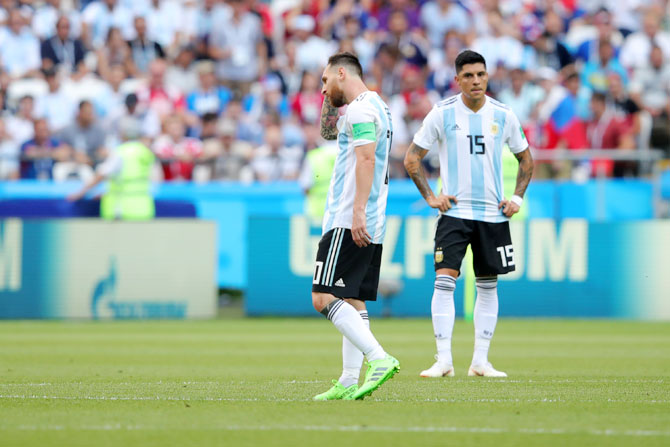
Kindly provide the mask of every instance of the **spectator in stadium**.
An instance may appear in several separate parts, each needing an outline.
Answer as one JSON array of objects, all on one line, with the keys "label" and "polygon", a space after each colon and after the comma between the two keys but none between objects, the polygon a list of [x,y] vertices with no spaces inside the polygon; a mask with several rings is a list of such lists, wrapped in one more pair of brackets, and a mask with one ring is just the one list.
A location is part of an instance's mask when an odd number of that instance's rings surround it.
[{"label": "spectator in stadium", "polygon": [[607,91],[609,87],[608,82],[611,73],[617,74],[625,85],[628,83],[628,77],[626,71],[617,58],[612,44],[607,40],[600,40],[598,44],[598,58],[595,60],[590,60],[583,65],[581,72],[581,79],[583,85],[593,91],[598,91],[602,92]]},{"label": "spectator in stadium", "polygon": [[[608,103],[607,94],[597,91],[592,94],[590,103],[592,118],[587,124],[586,129],[589,147],[593,149],[635,149],[635,141],[630,128],[625,121],[619,118],[613,108]],[[611,160],[604,159],[594,159],[591,164],[593,176],[613,176],[620,177],[630,173],[631,165],[625,162],[616,163]]]},{"label": "spectator in stadium", "polygon": [[160,118],[176,113],[183,117],[186,104],[183,94],[174,86],[170,85],[165,82],[165,75],[167,64],[165,60],[161,59],[154,59],[149,65],[149,74],[148,85],[138,91],[138,97],[143,107],[149,108]]},{"label": "spectator in stadium", "polygon": [[86,5],[82,12],[82,39],[88,48],[98,49],[102,47],[107,39],[110,28],[118,28],[121,32],[123,39],[128,40],[132,39],[134,34],[133,23],[133,11],[122,4],[117,0],[95,0]]},{"label": "spectator in stadium", "polygon": [[429,65],[431,69],[427,81],[427,86],[430,90],[434,90],[442,97],[450,96],[458,91],[458,87],[454,80],[455,76],[454,62],[456,57],[464,49],[464,44],[454,31],[446,32],[442,48],[436,49],[432,49],[429,55]]},{"label": "spectator in stadium", "polygon": [[251,164],[255,179],[261,182],[270,182],[282,180],[296,180],[299,173],[300,165],[302,158],[302,150],[298,147],[286,147],[284,144],[280,127],[275,125],[266,129],[264,139],[264,144],[254,150],[254,154]]},{"label": "spectator in stadium", "polygon": [[40,45],[39,41],[32,33],[29,27],[26,26],[24,17],[19,9],[12,9],[9,13],[8,24],[0,30],[0,58],[1,68],[13,79],[28,77],[38,77],[40,65]]},{"label": "spectator in stadium", "polygon": [[456,0],[435,0],[437,1],[424,3],[420,11],[421,22],[426,31],[429,43],[434,48],[441,47],[444,42],[444,38],[448,32],[454,31],[462,37],[470,31],[470,18],[466,10]]},{"label": "spectator in stadium", "polygon": [[54,67],[43,71],[44,77],[48,85],[48,92],[37,97],[35,105],[36,115],[46,119],[52,132],[58,132],[73,122],[76,111],[76,105],[72,100],[70,95],[66,94],[63,88],[61,87],[60,76]]},{"label": "spectator in stadium", "polygon": [[[565,74],[564,86],[557,97],[552,99],[551,108],[543,127],[543,133],[545,134],[544,145],[546,149],[581,149],[588,148],[588,143],[584,120],[579,116],[578,94],[581,86],[578,72],[568,70]],[[537,175],[541,178],[570,178],[572,163],[565,161],[559,160],[549,163],[538,163]]]},{"label": "spectator in stadium", "polygon": [[670,32],[661,30],[661,20],[663,16],[654,9],[650,7],[645,13],[643,17],[643,30],[633,33],[626,38],[621,49],[620,58],[622,64],[629,70],[635,70],[647,66],[652,48],[656,47],[660,48],[665,59],[670,61]]},{"label": "spectator in stadium", "polygon": [[114,147],[122,143],[121,134],[121,129],[132,129],[136,128],[140,129],[140,137],[145,144],[149,145],[151,141],[161,133],[161,121],[157,114],[151,109],[139,103],[139,99],[135,93],[130,93],[125,97],[124,102],[125,111],[111,121],[110,125],[112,142],[109,146]]},{"label": "spectator in stadium", "polygon": [[524,128],[528,127],[531,121],[536,115],[537,107],[545,94],[542,88],[534,84],[529,81],[527,71],[520,67],[509,70],[510,85],[506,88],[502,90],[498,96],[499,100],[511,108]]},{"label": "spectator in stadium", "polygon": [[170,54],[174,53],[185,35],[184,30],[186,25],[185,16],[185,11],[182,2],[154,0],[150,0],[150,4],[142,13],[146,17],[148,33],[149,38],[157,43],[166,53]]},{"label": "spectator in stadium", "polygon": [[44,0],[43,4],[36,6],[32,21],[32,27],[34,35],[42,41],[46,40],[54,36],[57,28],[56,26],[57,22],[62,15],[66,16],[69,20],[70,24],[70,37],[77,38],[81,35],[81,17],[80,10],[73,5],[67,6],[60,0]]},{"label": "spectator in stadium", "polygon": [[22,144],[21,149],[21,159],[20,164],[21,178],[26,179],[49,180],[53,179],[53,170],[55,162],[67,162],[71,160],[72,150],[58,140],[52,137],[46,120],[37,118],[34,122],[34,137]]},{"label": "spectator in stadium", "polygon": [[670,66],[665,61],[662,49],[655,45],[651,50],[648,61],[645,65],[639,67],[634,73],[630,91],[631,97],[651,118],[651,135],[649,143],[651,147],[663,149],[670,155]]},{"label": "spectator in stadium", "polygon": [[291,113],[290,105],[287,97],[282,93],[281,86],[281,82],[277,76],[270,75],[261,81],[260,86],[260,92],[248,95],[245,100],[248,111],[249,118],[265,125],[273,114],[279,115],[280,119],[287,119]]},{"label": "spectator in stadium", "polygon": [[376,47],[375,34],[371,29],[364,27],[360,24],[370,16],[367,14],[360,14],[365,16],[364,17],[349,14],[344,19],[344,27],[342,40],[348,39],[351,40],[353,49],[358,56],[365,74],[369,73],[374,59]]},{"label": "spectator in stadium", "polygon": [[400,9],[395,9],[388,15],[388,33],[383,41],[385,43],[393,46],[398,49],[400,57],[408,64],[424,69],[428,62],[427,57],[429,45],[423,38],[416,33],[409,33],[411,21]]},{"label": "spectator in stadium", "polygon": [[289,24],[291,30],[293,34],[296,45],[296,63],[298,68],[303,71],[311,71],[316,72],[324,67],[327,63],[328,57],[335,49],[335,43],[324,39],[314,34],[315,28],[315,21],[310,15],[299,15],[292,20]]},{"label": "spectator in stadium", "polygon": [[229,0],[231,14],[221,18],[221,20],[212,30],[209,41],[209,56],[217,62],[217,77],[222,80],[233,92],[240,94],[246,94],[253,82],[264,75],[267,65],[267,49],[263,39],[260,19],[254,14],[248,11],[248,6],[244,0]]},{"label": "spectator in stadium", "polygon": [[599,52],[599,43],[605,41],[609,42],[614,50],[614,55],[618,58],[621,46],[623,42],[623,37],[619,31],[614,28],[612,14],[606,9],[602,8],[593,15],[592,23],[596,33],[595,38],[588,38],[579,44],[574,53],[575,59],[580,61],[597,63],[600,59]]},{"label": "spectator in stadium", "polygon": [[108,130],[111,128],[113,122],[119,119],[121,115],[125,113],[124,101],[127,94],[122,89],[122,83],[126,80],[127,74],[123,65],[116,64],[110,67],[108,82],[105,85],[101,92],[96,95],[93,99],[95,107],[98,112],[101,119],[105,121],[104,127]]},{"label": "spectator in stadium", "polygon": [[101,78],[110,83],[111,67],[115,65],[122,65],[127,73],[136,73],[137,69],[134,67],[128,44],[124,39],[119,28],[113,27],[109,29],[105,44],[96,51],[97,63],[97,70]]},{"label": "spectator in stadium", "polygon": [[4,118],[0,118],[0,180],[15,180],[20,177],[19,162],[20,149],[9,133],[7,131]]},{"label": "spectator in stadium", "polygon": [[106,132],[98,120],[93,104],[89,100],[84,100],[79,103],[78,110],[75,120],[72,124],[64,128],[59,134],[61,141],[70,148],[75,159],[78,163],[91,166],[95,166],[107,156],[107,151],[105,146],[106,140]]},{"label": "spectator in stadium", "polygon": [[302,72],[297,64],[296,57],[296,52],[297,44],[295,40],[288,40],[285,45],[283,54],[278,55],[270,62],[271,66],[272,72],[280,77],[284,86],[285,86],[287,95],[293,95],[299,91],[302,78]]},{"label": "spectator in stadium", "polygon": [[209,112],[202,115],[202,116],[199,120],[199,127],[197,130],[197,138],[202,142],[204,147],[205,143],[218,140],[218,130],[219,116],[218,114]]},{"label": "spectator in stadium", "polygon": [[636,141],[638,147],[648,147],[649,134],[646,135],[647,141],[643,143],[640,140],[640,136],[641,129],[640,118],[641,110],[637,103],[631,99],[628,90],[625,89],[621,80],[618,74],[612,73],[609,77],[609,97],[611,100],[613,108],[619,119],[623,121],[630,130]]},{"label": "spectator in stadium", "polygon": [[166,117],[163,124],[164,132],[154,142],[152,148],[162,166],[163,176],[165,181],[187,181],[192,179],[193,171],[195,164],[202,155],[202,143],[198,139],[186,136],[186,126],[179,115],[174,114]]},{"label": "spectator in stadium", "polygon": [[372,65],[371,74],[374,80],[375,90],[379,92],[382,96],[389,98],[400,91],[402,72],[405,65],[402,60],[398,48],[394,45],[387,43],[382,43],[377,51],[374,62]]},{"label": "spectator in stadium", "polygon": [[193,118],[197,119],[208,113],[212,113],[218,115],[222,114],[226,106],[232,97],[232,93],[227,87],[218,85],[215,73],[215,64],[211,61],[202,61],[197,64],[196,70],[199,77],[199,87],[193,91],[191,91],[186,100],[187,108],[191,115],[191,120],[189,124],[193,125]]},{"label": "spectator in stadium", "polygon": [[291,102],[291,108],[302,124],[312,124],[319,121],[323,97],[320,90],[320,83],[316,75],[312,72],[305,71],[303,74],[300,90],[293,98]]},{"label": "spectator in stadium", "polygon": [[[558,72],[575,61],[564,41],[565,37],[564,30],[565,26],[561,16],[552,10],[548,10],[544,17],[543,24],[544,30],[541,34],[532,44],[535,51],[536,59],[534,64],[538,67],[549,67]],[[535,67],[526,67],[530,69]]]},{"label": "spectator in stadium", "polygon": [[214,24],[218,24],[222,14],[228,14],[227,7],[218,0],[203,0],[202,2],[198,2],[195,14],[195,26],[190,40],[194,40],[197,47],[201,47],[201,53],[205,54],[207,45],[213,30]]},{"label": "spectator in stadium", "polygon": [[248,164],[253,152],[253,148],[249,143],[242,141],[236,139],[236,124],[229,120],[223,120],[218,123],[218,141],[212,141],[204,142],[204,148],[203,161],[210,170],[210,176],[211,180],[224,181],[242,181],[247,182],[253,180],[253,174]]},{"label": "spectator in stadium", "polygon": [[415,1],[411,0],[389,0],[384,2],[375,15],[378,23],[378,29],[381,31],[390,31],[393,26],[391,23],[393,19],[391,16],[396,13],[406,18],[408,30],[413,31],[420,29],[421,23],[420,11]]},{"label": "spectator in stadium", "polygon": [[[402,82],[401,91],[397,94],[392,96],[388,103],[391,114],[394,127],[394,142],[402,146],[409,144],[411,136],[420,126],[424,118],[435,103],[439,101],[439,97],[433,92],[429,92],[425,87],[425,79],[422,70],[410,64],[406,65],[402,74]],[[405,171],[401,161],[404,157],[404,151],[399,155],[400,159],[399,172]]]},{"label": "spectator in stadium", "polygon": [[229,103],[224,114],[223,118],[236,123],[237,127],[236,138],[240,140],[248,142],[256,146],[262,144],[263,140],[263,127],[261,123],[248,115],[246,112],[242,103],[239,99],[233,98]]},{"label": "spectator in stadium", "polygon": [[150,39],[147,32],[147,26],[145,17],[137,16],[134,19],[135,37],[127,43],[130,49],[130,56],[133,62],[131,66],[133,70],[129,74],[136,77],[144,75],[148,71],[150,62],[156,59],[161,59],[165,57],[165,52],[160,44]]},{"label": "spectator in stadium", "polygon": [[167,67],[165,76],[167,85],[175,86],[182,94],[187,94],[197,89],[199,85],[199,77],[196,70],[195,57],[195,50],[193,45],[189,44],[181,47],[178,51],[172,63]]},{"label": "spectator in stadium", "polygon": [[42,68],[47,69],[56,68],[63,71],[71,76],[75,80],[81,79],[88,71],[84,63],[84,59],[86,55],[86,50],[81,40],[70,37],[70,19],[66,16],[61,16],[56,23],[56,32],[54,36],[42,42],[41,47]]},{"label": "spectator in stadium", "polygon": [[16,113],[7,117],[6,126],[16,144],[21,145],[26,141],[32,139],[34,135],[34,98],[28,94],[19,99],[18,106]]},{"label": "spectator in stadium", "polygon": [[488,13],[487,20],[491,31],[490,34],[480,35],[475,38],[471,46],[473,50],[483,55],[487,62],[487,66],[488,72],[491,77],[495,76],[497,68],[508,66],[532,68],[524,65],[528,63],[525,57],[523,45],[518,39],[509,34],[508,27],[499,11],[495,10]]}]

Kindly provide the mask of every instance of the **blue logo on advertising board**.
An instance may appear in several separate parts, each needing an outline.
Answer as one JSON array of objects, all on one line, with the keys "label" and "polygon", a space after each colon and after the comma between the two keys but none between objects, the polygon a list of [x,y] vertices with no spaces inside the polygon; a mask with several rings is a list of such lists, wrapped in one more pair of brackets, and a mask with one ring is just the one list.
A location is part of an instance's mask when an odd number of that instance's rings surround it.
[{"label": "blue logo on advertising board", "polygon": [[116,264],[116,260],[113,256],[110,261],[110,268],[108,274],[97,283],[93,291],[91,302],[91,314],[93,319],[101,319],[105,318],[122,319],[159,318],[186,318],[187,303],[182,301],[146,301],[142,300],[134,301],[121,301],[117,299],[116,294],[118,277]]}]

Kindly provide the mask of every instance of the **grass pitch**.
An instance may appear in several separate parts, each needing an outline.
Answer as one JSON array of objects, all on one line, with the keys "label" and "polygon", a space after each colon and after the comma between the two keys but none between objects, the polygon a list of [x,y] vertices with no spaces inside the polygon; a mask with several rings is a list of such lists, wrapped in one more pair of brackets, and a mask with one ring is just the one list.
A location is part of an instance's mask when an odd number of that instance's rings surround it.
[{"label": "grass pitch", "polygon": [[430,320],[372,320],[372,328],[384,347],[401,361],[401,373],[364,401],[312,402],[310,397],[329,388],[331,379],[339,377],[341,337],[325,319],[226,319],[200,322],[0,322],[0,446],[14,446],[272,446],[276,445],[307,446],[387,445],[422,446],[633,445],[670,446],[670,324],[611,321],[500,320],[490,358],[496,367],[509,373],[509,379],[467,378],[467,369],[473,351],[472,325],[458,320],[454,335],[455,378],[420,379],[417,372],[433,364],[434,345]]}]

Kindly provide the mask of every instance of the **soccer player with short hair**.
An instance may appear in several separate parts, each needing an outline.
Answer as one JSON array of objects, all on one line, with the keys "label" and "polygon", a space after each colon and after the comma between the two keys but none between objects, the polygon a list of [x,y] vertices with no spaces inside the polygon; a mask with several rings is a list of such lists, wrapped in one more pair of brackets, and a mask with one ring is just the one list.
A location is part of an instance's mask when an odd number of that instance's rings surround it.
[{"label": "soccer player with short hair", "polygon": [[[386,215],[389,153],[391,145],[392,127],[390,111],[377,93],[368,90],[363,81],[361,65],[356,57],[349,53],[339,53],[330,57],[322,76],[324,100],[321,117],[321,135],[328,140],[337,139],[338,148],[323,220],[323,235],[319,243],[313,280],[312,301],[315,309],[325,315],[343,335],[343,371],[341,376],[328,391],[314,397],[315,400],[363,399],[399,371],[399,361],[386,353],[370,331],[365,301],[375,300],[378,286]],[[364,355],[368,360],[368,367],[363,384],[357,387]],[[345,115],[339,117],[338,108],[348,104]]]},{"label": "soccer player with short hair", "polygon": [[[498,312],[497,275],[513,271],[515,267],[513,248],[509,228],[509,218],[520,210],[524,194],[532,176],[533,162],[528,143],[518,120],[510,108],[486,95],[488,78],[485,59],[475,51],[465,50],[458,55],[455,61],[456,74],[455,79],[461,90],[460,94],[447,98],[434,106],[415,135],[406,155],[404,163],[407,171],[429,206],[440,211],[435,237],[434,262],[436,277],[431,305],[432,320],[437,347],[436,363],[419,374],[423,377],[454,376],[451,345],[455,313],[453,296],[463,257],[468,245],[472,246],[477,295],[474,311],[475,345],[468,376],[506,377],[505,373],[495,369],[488,360],[489,347],[496,327]],[[519,162],[515,191],[509,200],[503,196],[502,151],[506,143]],[[438,149],[443,192],[435,196],[428,184],[421,165],[422,158],[433,148]]]}]

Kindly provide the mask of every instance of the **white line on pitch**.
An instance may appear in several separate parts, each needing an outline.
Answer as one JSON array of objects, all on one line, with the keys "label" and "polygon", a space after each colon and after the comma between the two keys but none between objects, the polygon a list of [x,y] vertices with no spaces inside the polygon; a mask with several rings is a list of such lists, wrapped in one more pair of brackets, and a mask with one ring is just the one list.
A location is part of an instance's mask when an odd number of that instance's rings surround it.
[{"label": "white line on pitch", "polygon": [[[0,395],[0,399],[58,400],[69,400],[73,401],[80,400],[107,401],[156,401],[231,402],[311,402],[310,398],[255,398],[233,397],[190,397],[168,396],[63,396],[30,394]],[[418,400],[402,399],[379,399],[385,402],[415,402],[438,403],[558,403],[579,401],[583,403],[594,402],[601,402],[605,400],[582,400],[553,398],[522,399],[514,398],[480,398],[474,399],[436,398]],[[670,400],[623,400],[607,399],[606,402],[611,403],[668,404]]]},{"label": "white line on pitch", "polygon": [[[670,437],[670,431],[648,430],[629,430],[599,429],[573,430],[558,428],[525,428],[511,429],[494,427],[418,426],[399,427],[395,426],[339,426],[305,425],[226,425],[193,428],[201,430],[242,431],[311,431],[334,432],[385,432],[408,433],[466,433],[497,434],[514,433],[532,435],[573,435],[584,434],[596,436],[658,437]],[[4,430],[35,431],[52,431],[75,430],[106,431],[159,430],[165,429],[161,426],[132,425],[116,424],[82,425],[73,426],[63,425],[21,425],[14,427],[0,426]]]}]

